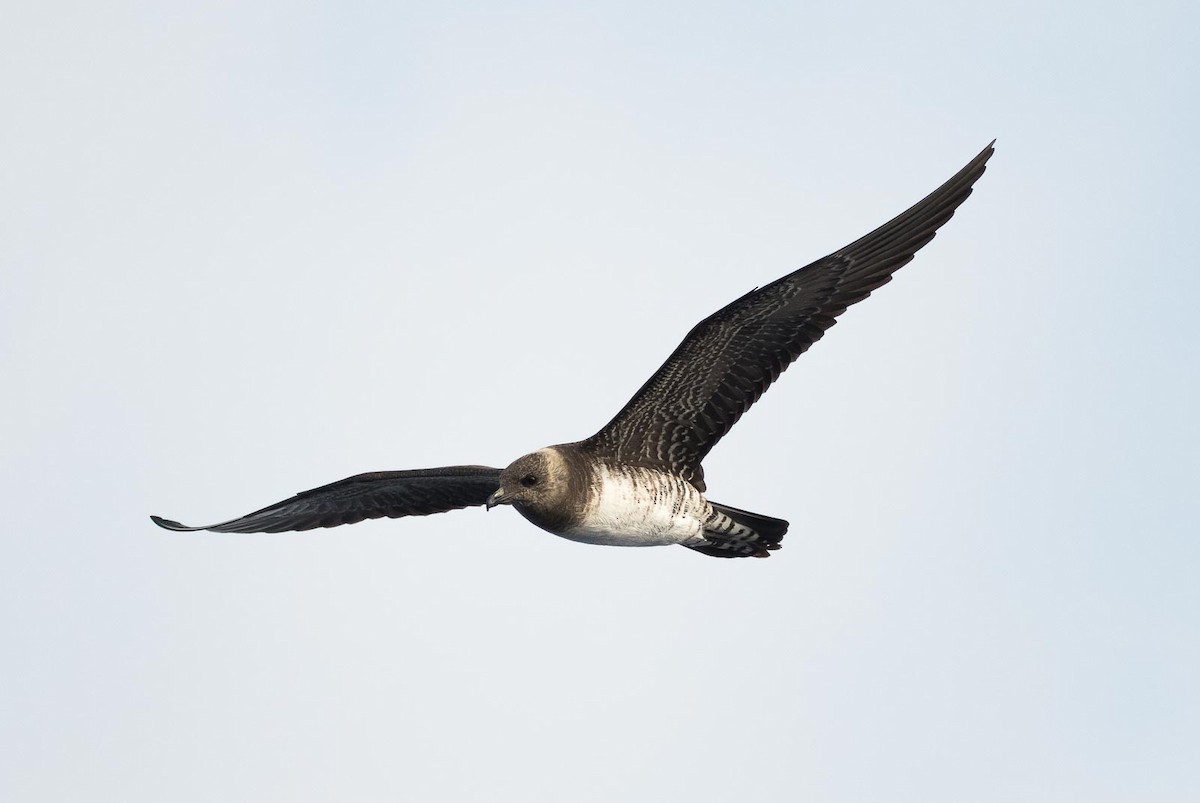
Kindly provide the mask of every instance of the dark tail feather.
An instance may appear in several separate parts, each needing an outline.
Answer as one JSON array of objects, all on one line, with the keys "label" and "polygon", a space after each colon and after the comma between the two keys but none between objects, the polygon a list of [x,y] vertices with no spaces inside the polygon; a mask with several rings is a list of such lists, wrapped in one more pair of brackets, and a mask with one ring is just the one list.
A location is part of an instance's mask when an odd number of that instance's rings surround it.
[{"label": "dark tail feather", "polygon": [[714,508],[728,516],[737,522],[755,530],[763,540],[777,544],[783,538],[789,527],[789,522],[779,519],[758,514],[717,503],[710,503]]},{"label": "dark tail feather", "polygon": [[713,502],[709,502],[715,509],[742,525],[751,529],[757,534],[757,538],[742,538],[735,541],[724,540],[715,534],[709,536],[711,544],[688,547],[698,552],[715,557],[769,557],[769,552],[781,548],[781,541],[790,526],[787,521],[754,513]]}]

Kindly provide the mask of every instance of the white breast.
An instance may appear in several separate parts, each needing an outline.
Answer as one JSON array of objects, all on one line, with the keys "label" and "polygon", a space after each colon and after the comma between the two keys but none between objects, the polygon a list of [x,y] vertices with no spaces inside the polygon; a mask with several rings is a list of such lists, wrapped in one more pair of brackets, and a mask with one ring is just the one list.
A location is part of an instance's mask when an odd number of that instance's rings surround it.
[{"label": "white breast", "polygon": [[561,533],[562,537],[586,543],[627,546],[648,546],[703,542],[704,522],[714,514],[711,506],[691,484],[670,475],[648,469],[631,467],[618,469],[598,466],[589,503],[579,524]]}]

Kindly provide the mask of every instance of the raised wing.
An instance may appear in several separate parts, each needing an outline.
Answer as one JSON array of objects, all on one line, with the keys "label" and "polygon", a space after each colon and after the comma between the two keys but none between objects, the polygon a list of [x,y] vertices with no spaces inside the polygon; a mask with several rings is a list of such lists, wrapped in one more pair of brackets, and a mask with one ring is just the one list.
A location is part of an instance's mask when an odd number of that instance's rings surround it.
[{"label": "raised wing", "polygon": [[417,470],[365,473],[301,493],[291,498],[233,520],[208,526],[190,527],[156,516],[150,518],[159,526],[173,531],[262,532],[296,531],[358,523],[364,519],[428,515],[482,504],[499,488],[500,469],[481,466],[455,466]]},{"label": "raised wing", "polygon": [[819,339],[841,313],[885,283],[923,247],[969,195],[993,152],[994,141],[952,178],[915,206],[862,238],[820,260],[745,295],[698,324],[613,420],[580,446],[606,454],[619,461],[664,468],[704,488],[700,461],[793,361]]}]

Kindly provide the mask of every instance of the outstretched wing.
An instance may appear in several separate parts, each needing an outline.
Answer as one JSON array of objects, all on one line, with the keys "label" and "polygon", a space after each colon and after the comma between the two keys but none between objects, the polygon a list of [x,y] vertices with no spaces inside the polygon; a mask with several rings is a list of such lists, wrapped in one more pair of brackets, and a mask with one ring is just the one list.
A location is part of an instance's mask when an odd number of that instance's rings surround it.
[{"label": "outstretched wing", "polygon": [[664,468],[703,487],[700,461],[787,367],[821,337],[840,314],[884,284],[923,247],[969,195],[993,152],[993,142],[952,178],[919,203],[866,236],[820,260],[745,295],[698,324],[613,420],[580,446],[606,454],[619,461]]},{"label": "outstretched wing", "polygon": [[208,526],[190,527],[156,516],[150,518],[159,526],[173,531],[262,532],[296,531],[358,523],[364,519],[428,515],[466,507],[483,505],[499,486],[500,469],[481,466],[456,466],[450,467],[403,471],[365,473],[301,493],[291,498],[233,520]]}]

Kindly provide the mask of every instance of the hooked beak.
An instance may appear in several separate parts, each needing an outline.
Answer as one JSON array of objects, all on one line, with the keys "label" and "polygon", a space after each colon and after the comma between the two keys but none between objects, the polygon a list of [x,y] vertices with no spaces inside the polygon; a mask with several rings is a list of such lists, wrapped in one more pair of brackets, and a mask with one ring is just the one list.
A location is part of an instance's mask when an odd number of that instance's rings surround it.
[{"label": "hooked beak", "polygon": [[501,487],[486,500],[486,509],[489,510],[499,505],[511,503],[511,495],[506,495]]}]

